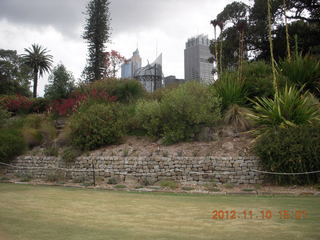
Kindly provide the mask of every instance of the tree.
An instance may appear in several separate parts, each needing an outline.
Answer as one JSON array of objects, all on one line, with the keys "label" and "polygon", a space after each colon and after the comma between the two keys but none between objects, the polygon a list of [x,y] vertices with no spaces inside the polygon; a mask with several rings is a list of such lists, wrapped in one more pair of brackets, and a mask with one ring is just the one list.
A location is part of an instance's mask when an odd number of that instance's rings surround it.
[{"label": "tree", "polygon": [[86,20],[86,24],[84,30],[83,38],[88,44],[88,50],[89,52],[87,61],[87,65],[84,70],[83,74],[86,81],[90,81],[90,82],[101,79],[103,75],[104,57],[105,44],[109,41],[111,30],[110,25],[109,0],[91,0],[88,4],[86,10],[86,15],[88,16]]},{"label": "tree", "polygon": [[24,50],[28,53],[23,55],[24,60],[25,64],[26,64],[33,69],[33,76],[34,80],[33,91],[33,97],[35,98],[37,97],[37,93],[38,77],[44,76],[42,75],[47,72],[47,73],[51,70],[52,62],[52,56],[48,54],[47,55],[48,51],[46,48],[42,48],[42,46],[35,44],[33,44],[30,49],[26,49]]},{"label": "tree", "polygon": [[[295,44],[293,36],[298,35],[298,42],[299,52],[306,54],[310,53],[314,55],[320,56],[320,46],[319,42],[320,32],[320,9],[318,0],[294,0],[290,1],[278,0],[270,0],[271,8],[270,19],[268,19],[268,4],[269,0],[255,0],[251,7],[239,2],[235,2],[227,5],[223,11],[217,15],[217,21],[225,21],[225,27],[219,37],[219,41],[223,41],[223,58],[222,63],[224,67],[233,68],[237,65],[237,60],[233,53],[238,52],[239,38],[236,27],[238,22],[247,19],[248,26],[243,40],[252,60],[260,60],[271,61],[269,34],[269,21],[271,19],[272,30],[271,35],[274,42],[273,46],[274,50],[274,60],[278,61],[290,55],[288,49]],[[286,34],[286,17],[290,19],[287,26],[288,30]],[[212,42],[211,53],[214,53],[214,45]]]},{"label": "tree", "polygon": [[23,59],[18,55],[16,51],[12,50],[8,50],[0,49],[0,94],[7,94],[5,95],[17,94],[30,97],[31,93],[29,89],[30,85],[30,81],[32,78],[32,69],[23,63]]},{"label": "tree", "polygon": [[50,99],[52,100],[56,100],[60,99],[67,98],[75,87],[74,81],[75,81],[73,76],[71,72],[67,71],[67,70],[63,64],[59,64],[53,69],[52,73],[49,77],[49,83],[45,88],[45,97]]},{"label": "tree", "polygon": [[105,52],[104,54],[105,58],[104,59],[104,63],[103,76],[104,78],[111,77],[115,78],[121,64],[125,61],[125,57],[124,57],[118,52],[114,50],[110,51],[112,52]]}]

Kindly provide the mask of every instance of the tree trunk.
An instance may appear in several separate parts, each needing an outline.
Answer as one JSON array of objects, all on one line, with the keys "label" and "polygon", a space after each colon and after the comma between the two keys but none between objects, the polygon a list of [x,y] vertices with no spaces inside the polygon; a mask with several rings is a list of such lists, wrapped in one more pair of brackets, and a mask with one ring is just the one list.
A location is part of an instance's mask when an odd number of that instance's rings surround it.
[{"label": "tree trunk", "polygon": [[37,96],[37,92],[38,78],[38,69],[35,68],[34,71],[34,78],[33,93],[33,98],[36,98]]}]

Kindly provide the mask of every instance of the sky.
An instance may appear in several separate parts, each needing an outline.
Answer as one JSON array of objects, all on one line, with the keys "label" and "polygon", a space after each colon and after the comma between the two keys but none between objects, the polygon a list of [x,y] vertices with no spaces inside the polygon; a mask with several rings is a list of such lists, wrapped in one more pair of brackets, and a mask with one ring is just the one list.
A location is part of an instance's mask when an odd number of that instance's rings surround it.
[{"label": "sky", "polygon": [[[213,19],[228,4],[234,0],[110,0],[111,31],[111,43],[106,44],[107,50],[115,50],[127,58],[131,57],[134,51],[138,46],[143,65],[155,60],[157,54],[163,53],[163,72],[165,76],[174,75],[178,78],[184,78],[184,51],[186,40],[201,33],[213,38],[213,29],[209,21]],[[7,49],[16,50],[19,54],[23,54],[25,49],[36,43],[48,49],[53,57],[54,65],[62,63],[71,71],[76,79],[80,78],[83,69],[86,63],[87,55],[87,46],[82,37],[86,17],[85,12],[89,0],[0,0],[0,49]],[[43,95],[44,87],[49,76],[45,75],[39,80],[39,95]]]}]

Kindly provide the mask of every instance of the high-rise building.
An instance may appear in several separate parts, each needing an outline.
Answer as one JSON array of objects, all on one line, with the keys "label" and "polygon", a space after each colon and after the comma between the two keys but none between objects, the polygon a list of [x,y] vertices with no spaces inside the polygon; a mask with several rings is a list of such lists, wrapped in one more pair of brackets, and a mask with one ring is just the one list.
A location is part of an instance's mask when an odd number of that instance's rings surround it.
[{"label": "high-rise building", "polygon": [[142,60],[139,54],[139,50],[137,48],[136,51],[133,52],[133,56],[128,60],[124,61],[126,62],[121,65],[121,78],[132,78],[135,76],[135,72],[142,67]]},{"label": "high-rise building", "polygon": [[213,64],[209,63],[208,60],[212,55],[209,50],[210,42],[207,35],[202,34],[195,37],[189,39],[186,43],[186,47],[184,51],[184,56],[185,78],[186,81],[194,80],[198,80],[204,83],[208,84],[214,82],[214,77],[212,72],[213,68]]}]

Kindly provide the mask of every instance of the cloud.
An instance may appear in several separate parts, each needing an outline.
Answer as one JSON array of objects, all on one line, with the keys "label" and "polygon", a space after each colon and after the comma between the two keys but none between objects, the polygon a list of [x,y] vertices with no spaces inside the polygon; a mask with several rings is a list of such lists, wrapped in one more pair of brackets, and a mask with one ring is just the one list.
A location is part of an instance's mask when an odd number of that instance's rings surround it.
[{"label": "cloud", "polygon": [[84,17],[82,13],[85,10],[86,0],[46,0],[0,0],[0,19],[5,19],[10,22],[29,27],[38,27],[51,26],[65,35],[72,37],[81,34],[79,30],[84,21]]},{"label": "cloud", "polygon": [[[163,69],[165,75],[175,75],[180,78],[184,78],[184,47],[188,38],[201,33],[207,34],[212,38],[212,28],[209,23],[225,6],[233,0],[117,0],[112,0],[110,6],[112,34],[111,36],[112,44],[107,44],[108,50],[115,49],[127,58],[131,57],[132,53],[138,45],[144,64],[155,59],[157,48],[159,53],[163,52]],[[81,37],[86,16],[84,14],[88,0],[0,0],[0,47],[6,49],[13,49],[22,54],[24,48],[29,47],[35,42],[51,50],[50,54],[54,56],[55,63],[61,62],[79,78],[85,64],[87,47],[84,41]],[[46,75],[42,81],[42,90],[46,79]]]}]

